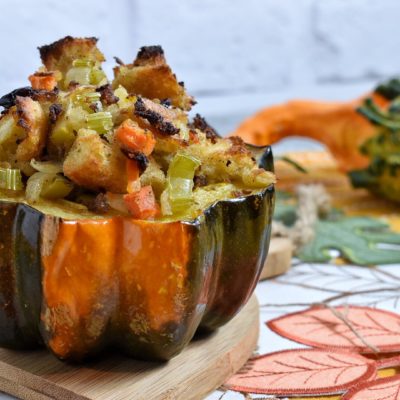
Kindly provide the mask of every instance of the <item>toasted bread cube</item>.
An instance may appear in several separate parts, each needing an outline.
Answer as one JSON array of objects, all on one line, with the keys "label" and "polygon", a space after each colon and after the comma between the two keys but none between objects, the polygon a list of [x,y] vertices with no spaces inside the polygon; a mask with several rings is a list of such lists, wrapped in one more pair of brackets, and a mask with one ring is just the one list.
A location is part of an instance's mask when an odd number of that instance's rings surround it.
[{"label": "toasted bread cube", "polygon": [[114,68],[114,73],[115,77],[112,85],[115,89],[121,84],[129,93],[143,96],[152,99],[157,99],[162,100],[169,99],[173,106],[186,110],[190,110],[194,102],[193,98],[186,93],[182,83],[179,83],[175,75],[166,62],[162,48],[159,46],[149,46],[141,48],[133,64],[121,65]]},{"label": "toasted bread cube", "polygon": [[97,47],[97,43],[98,39],[93,37],[87,38],[75,38],[68,36],[51,44],[39,47],[40,56],[43,63],[48,71],[60,71],[64,76],[71,67],[74,60],[83,59],[101,63],[105,60],[104,56]]},{"label": "toasted bread cube", "polygon": [[63,164],[63,170],[65,175],[74,182],[79,185],[95,190],[105,190],[114,193],[126,193],[127,182],[126,169],[126,159],[116,144],[110,144],[101,138],[98,133],[92,130],[84,129],[80,129],[77,137]]}]

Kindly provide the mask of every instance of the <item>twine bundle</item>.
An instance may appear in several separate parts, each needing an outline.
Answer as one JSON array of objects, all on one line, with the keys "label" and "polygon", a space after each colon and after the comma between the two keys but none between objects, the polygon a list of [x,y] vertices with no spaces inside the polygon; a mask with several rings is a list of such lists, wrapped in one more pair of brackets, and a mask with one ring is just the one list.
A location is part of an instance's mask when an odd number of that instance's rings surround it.
[{"label": "twine bundle", "polygon": [[288,237],[293,243],[295,253],[306,244],[313,240],[315,236],[315,227],[316,223],[320,217],[327,214],[331,209],[331,199],[323,185],[317,184],[311,185],[299,185],[296,189],[296,193],[298,200],[296,215],[297,216],[296,221],[293,226],[289,227],[285,226],[282,222],[277,221],[273,221],[272,228],[272,237]]}]

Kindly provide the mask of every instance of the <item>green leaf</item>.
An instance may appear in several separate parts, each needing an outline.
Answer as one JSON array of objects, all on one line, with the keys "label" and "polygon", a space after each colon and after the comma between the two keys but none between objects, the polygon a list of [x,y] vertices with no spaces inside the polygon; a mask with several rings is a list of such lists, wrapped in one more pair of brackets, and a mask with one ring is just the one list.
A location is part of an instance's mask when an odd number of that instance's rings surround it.
[{"label": "green leaf", "polygon": [[343,257],[352,263],[360,265],[370,265],[400,263],[400,248],[386,249],[382,249],[377,246],[380,244],[385,244],[400,245],[400,234],[395,233],[390,231],[387,224],[377,219],[366,217],[343,217],[336,220],[321,220],[317,222],[316,229],[315,239],[301,250],[298,256],[301,260],[308,262],[328,262],[331,258],[329,254],[329,250],[334,249],[338,250]]},{"label": "green leaf", "polygon": [[276,221],[282,222],[285,226],[292,226],[295,222],[297,218],[296,210],[297,208],[297,201],[294,195],[288,192],[277,190],[276,193],[276,200],[274,213],[273,218]]},{"label": "green leaf", "polygon": [[283,203],[278,201],[275,205],[274,217],[274,220],[281,222],[285,225],[288,226],[292,226],[295,222],[297,217],[296,212],[296,208],[294,205],[288,204]]}]

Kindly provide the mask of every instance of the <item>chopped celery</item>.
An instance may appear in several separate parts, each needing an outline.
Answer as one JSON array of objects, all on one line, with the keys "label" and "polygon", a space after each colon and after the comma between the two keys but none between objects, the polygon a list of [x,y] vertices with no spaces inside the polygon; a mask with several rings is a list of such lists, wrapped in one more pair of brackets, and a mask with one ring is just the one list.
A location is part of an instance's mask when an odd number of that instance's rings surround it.
[{"label": "chopped celery", "polygon": [[95,112],[91,106],[96,105],[97,110],[101,110],[102,108],[102,104],[100,100],[101,96],[102,95],[98,92],[82,92],[76,94],[73,99],[74,104],[80,106],[86,111],[90,113],[91,113]]},{"label": "chopped celery", "polygon": [[169,204],[164,206],[162,210],[169,210],[174,214],[180,214],[185,212],[190,207],[193,202],[193,187],[194,185],[193,180],[195,171],[200,165],[200,161],[193,157],[182,153],[177,153],[173,159],[169,167],[167,175],[167,183],[166,194],[164,194],[164,204],[167,198]]},{"label": "chopped celery", "polygon": [[89,113],[80,106],[74,106],[73,101],[70,101],[65,112],[61,116],[57,121],[51,133],[50,138],[51,143],[58,148],[65,150],[69,150],[75,140],[75,133],[81,128],[85,126],[86,121],[86,117]]},{"label": "chopped celery", "polygon": [[72,63],[73,67],[93,67],[94,65],[94,61],[85,59],[77,59],[72,61],[74,62]]},{"label": "chopped celery", "polygon": [[171,207],[171,205],[169,199],[169,192],[167,188],[166,190],[164,190],[160,196],[160,198],[161,212],[163,216],[169,216],[173,214]]},{"label": "chopped celery", "polygon": [[3,189],[11,190],[15,191],[22,190],[23,188],[22,178],[21,171],[18,169],[4,168],[0,168],[0,188]]},{"label": "chopped celery", "polygon": [[67,88],[71,82],[76,82],[81,85],[86,85],[90,84],[90,80],[91,68],[89,67],[72,67],[67,73],[65,78],[65,82],[64,83]]},{"label": "chopped celery", "polygon": [[75,98],[75,102],[79,105],[82,105],[82,103],[94,103],[100,100],[101,96],[102,95],[98,92],[82,92],[84,93],[80,93],[76,94]]},{"label": "chopped celery", "polygon": [[1,120],[0,127],[0,144],[4,143],[11,139],[12,139],[13,136],[16,128],[16,124],[14,118],[10,117],[9,118],[5,117],[4,116]]},{"label": "chopped celery", "polygon": [[62,147],[68,150],[72,145],[75,139],[75,135],[72,129],[68,129],[70,128],[65,124],[60,125],[54,128],[52,132],[51,137],[50,139],[53,144],[58,147]]},{"label": "chopped celery", "polygon": [[185,121],[176,121],[175,123],[176,126],[179,130],[179,135],[181,139],[185,141],[189,141],[190,137],[190,131],[187,126]]},{"label": "chopped celery", "polygon": [[168,185],[170,192],[170,199],[180,199],[187,198],[187,193],[191,193],[193,189],[193,180],[184,178],[170,178],[168,181]]},{"label": "chopped celery", "polygon": [[94,61],[82,59],[78,59],[73,61],[72,68],[68,71],[65,82],[66,86],[72,81],[78,82],[79,84],[86,85],[90,84],[95,85],[99,85],[107,83],[107,78],[104,72]]},{"label": "chopped celery", "polygon": [[175,214],[179,214],[183,212],[192,205],[193,197],[193,179],[177,178],[169,178],[168,181],[168,196],[170,204],[171,209]]},{"label": "chopped celery", "polygon": [[22,127],[17,125],[18,118],[10,112],[8,114],[1,116],[0,114],[0,160],[9,160],[13,157],[12,155],[16,153],[18,145],[26,138],[26,132]]},{"label": "chopped celery", "polygon": [[181,139],[185,141],[189,141],[190,137],[190,133],[188,129],[182,128],[181,127],[179,134]]},{"label": "chopped celery", "polygon": [[60,176],[56,176],[53,182],[48,183],[48,184],[43,186],[40,196],[44,198],[51,199],[59,199],[64,198],[72,192],[73,186],[69,181],[64,178]]},{"label": "chopped celery", "polygon": [[100,134],[104,134],[111,130],[113,126],[112,116],[110,112],[97,112],[99,113],[90,114],[86,117],[87,125],[88,128],[96,131]]},{"label": "chopped celery", "polygon": [[49,161],[45,162],[40,162],[33,159],[32,159],[30,163],[31,166],[36,170],[40,172],[51,173],[56,174],[62,172],[63,170],[61,163],[53,162]]},{"label": "chopped celery", "polygon": [[124,87],[120,85],[118,88],[114,90],[114,95],[118,97],[120,101],[126,100],[129,95],[127,91]]},{"label": "chopped celery", "polygon": [[54,174],[50,174],[42,172],[37,172],[28,179],[26,190],[26,199],[30,202],[37,202],[40,198],[43,187],[54,180]]},{"label": "chopped celery", "polygon": [[26,191],[26,197],[29,202],[37,202],[41,197],[51,199],[58,199],[66,197],[72,190],[73,188],[72,184],[64,178],[58,175],[50,173],[41,172],[37,172],[28,179]]},{"label": "chopped celery", "polygon": [[168,177],[177,178],[182,178],[189,179],[193,180],[195,171],[201,164],[199,160],[193,156],[182,153],[177,153],[174,157],[169,167],[168,172]]},{"label": "chopped celery", "polygon": [[104,72],[104,71],[97,67],[93,67],[90,74],[90,83],[93,85],[99,85],[106,84],[107,82],[107,78],[105,73]]},{"label": "chopped celery", "polygon": [[134,97],[129,98],[129,95],[126,89],[120,85],[116,90],[115,88],[114,95],[119,99],[118,103],[118,107],[121,109],[128,108],[132,106],[136,100],[136,98]]}]

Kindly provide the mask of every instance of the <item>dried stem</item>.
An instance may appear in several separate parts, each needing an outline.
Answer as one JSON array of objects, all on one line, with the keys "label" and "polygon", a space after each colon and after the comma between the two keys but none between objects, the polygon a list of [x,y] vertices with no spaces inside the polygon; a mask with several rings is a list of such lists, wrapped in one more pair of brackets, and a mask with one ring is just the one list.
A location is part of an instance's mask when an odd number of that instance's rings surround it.
[{"label": "dried stem", "polygon": [[224,390],[220,397],[219,396],[218,400],[222,400],[225,395],[226,395],[227,391],[223,389],[219,388],[221,389],[217,389],[221,391],[222,390]]},{"label": "dried stem", "polygon": [[364,290],[356,291],[352,292],[348,291],[343,292],[334,296],[332,296],[324,300],[323,303],[326,304],[339,300],[357,295],[376,293],[385,292],[400,292],[400,286],[395,286],[397,287],[389,288],[381,288],[370,290]]},{"label": "dried stem", "polygon": [[[385,292],[393,292],[400,293],[400,286],[396,287],[390,288],[381,288],[370,290],[364,290],[356,291],[352,292],[348,291],[341,292],[336,295],[329,297],[324,300],[320,302],[306,303],[285,303],[281,304],[273,303],[269,303],[261,304],[259,308],[268,308],[301,307],[324,306],[329,305],[329,303],[358,295],[378,293]],[[390,296],[391,299],[396,296]]]},{"label": "dried stem", "polygon": [[325,307],[329,309],[334,315],[344,323],[361,342],[375,353],[379,353],[380,351],[377,347],[368,342],[354,327],[350,321],[348,320],[347,316],[342,313],[333,307],[325,303]]}]

